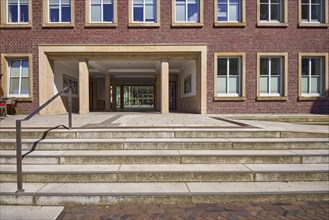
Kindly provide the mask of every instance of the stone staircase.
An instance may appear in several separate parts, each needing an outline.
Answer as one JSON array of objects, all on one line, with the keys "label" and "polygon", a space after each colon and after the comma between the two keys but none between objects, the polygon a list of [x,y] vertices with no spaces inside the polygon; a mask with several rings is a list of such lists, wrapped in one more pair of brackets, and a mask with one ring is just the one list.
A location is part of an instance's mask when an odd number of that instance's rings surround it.
[{"label": "stone staircase", "polygon": [[263,201],[329,200],[329,139],[327,133],[306,133],[269,131],[256,128],[226,129],[178,128],[136,129],[110,128],[112,129],[76,129],[69,131],[62,129],[44,131],[40,129],[24,129],[23,138],[23,167],[24,193],[16,194],[16,179],[15,130],[1,129],[0,160],[0,205],[100,205],[136,203],[197,203]]}]

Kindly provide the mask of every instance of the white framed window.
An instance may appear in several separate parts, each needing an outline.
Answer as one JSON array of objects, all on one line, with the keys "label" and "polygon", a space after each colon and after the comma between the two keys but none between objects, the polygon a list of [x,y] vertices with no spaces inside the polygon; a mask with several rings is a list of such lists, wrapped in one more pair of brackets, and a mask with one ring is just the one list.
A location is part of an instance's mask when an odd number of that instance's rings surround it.
[{"label": "white framed window", "polygon": [[260,59],[259,88],[259,95],[262,96],[281,96],[282,94],[282,85],[283,79],[282,81],[283,71],[283,61],[281,57],[261,57]]},{"label": "white framed window", "polygon": [[186,23],[196,23],[200,22],[200,0],[175,0],[175,22]]},{"label": "white framed window", "polygon": [[13,59],[8,59],[8,73],[7,80],[8,96],[11,97],[29,97],[30,95],[30,81],[29,64],[29,60],[27,59],[19,59],[11,58]]},{"label": "white framed window", "polygon": [[112,23],[114,18],[114,7],[113,0],[91,0],[90,3],[90,22],[93,23]]},{"label": "white framed window", "polygon": [[319,23],[323,23],[325,18],[325,11],[324,0],[302,0],[301,5],[301,22]]},{"label": "white framed window", "polygon": [[240,22],[241,20],[241,5],[240,0],[217,0],[217,22]]},{"label": "white framed window", "polygon": [[48,4],[49,14],[49,23],[70,23],[71,21],[71,0],[49,0],[49,6]]},{"label": "white framed window", "polygon": [[260,22],[283,22],[283,5],[282,0],[260,0]]},{"label": "white framed window", "polygon": [[220,57],[218,58],[217,59],[217,96],[227,96],[236,97],[240,96],[241,92],[241,58],[239,57]]},{"label": "white framed window", "polygon": [[29,20],[29,9],[28,0],[7,0],[7,23],[10,24],[27,24]]},{"label": "white framed window", "polygon": [[156,23],[157,21],[157,1],[155,0],[131,0],[133,1],[132,6],[132,22],[143,23]]},{"label": "white framed window", "polygon": [[321,96],[322,94],[322,80],[324,68],[323,67],[323,58],[319,57],[302,57],[302,63],[301,84],[301,95],[304,96]]}]

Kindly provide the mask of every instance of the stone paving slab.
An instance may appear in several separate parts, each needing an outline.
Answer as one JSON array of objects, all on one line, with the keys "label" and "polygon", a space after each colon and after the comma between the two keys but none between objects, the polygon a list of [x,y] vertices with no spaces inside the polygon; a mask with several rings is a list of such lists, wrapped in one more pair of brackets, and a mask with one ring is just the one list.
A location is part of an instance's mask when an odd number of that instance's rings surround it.
[{"label": "stone paving slab", "polygon": [[48,206],[0,206],[0,219],[3,220],[55,220],[60,214],[63,210],[65,206],[52,206],[54,207]]},{"label": "stone paving slab", "polygon": [[106,220],[117,220],[121,219],[134,220],[148,220],[155,219],[160,220],[164,219],[191,220],[234,220],[238,219],[261,220],[267,219],[272,220],[315,220],[329,220],[329,202],[303,202],[281,203],[249,203],[235,204],[228,203],[206,204],[168,205],[159,205],[155,204],[151,205],[121,205],[97,207],[96,206],[76,207],[65,207],[62,213],[58,216],[57,220]]}]

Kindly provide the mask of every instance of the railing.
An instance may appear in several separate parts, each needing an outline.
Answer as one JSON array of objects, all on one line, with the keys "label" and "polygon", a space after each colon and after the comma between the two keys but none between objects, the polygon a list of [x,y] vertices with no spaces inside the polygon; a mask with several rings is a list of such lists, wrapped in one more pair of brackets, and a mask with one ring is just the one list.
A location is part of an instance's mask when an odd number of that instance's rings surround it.
[{"label": "railing", "polygon": [[21,139],[22,133],[21,135],[22,130],[21,125],[22,121],[26,121],[30,119],[38,113],[49,104],[59,96],[64,93],[68,91],[68,128],[72,130],[72,88],[70,87],[66,87],[61,91],[59,92],[46,102],[25,118],[23,119],[16,120],[16,151],[17,171],[17,192],[15,193],[20,193],[24,192],[23,188],[22,167],[22,137]]}]

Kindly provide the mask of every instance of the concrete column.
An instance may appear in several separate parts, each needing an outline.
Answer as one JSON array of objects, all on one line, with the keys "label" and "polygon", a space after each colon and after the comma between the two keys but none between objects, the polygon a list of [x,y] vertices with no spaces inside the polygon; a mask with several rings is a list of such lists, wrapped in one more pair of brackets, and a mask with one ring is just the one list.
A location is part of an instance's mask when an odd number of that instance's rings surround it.
[{"label": "concrete column", "polygon": [[169,112],[169,65],[168,61],[162,61],[161,64],[161,114],[168,114]]},{"label": "concrete column", "polygon": [[89,73],[88,69],[87,60],[85,59],[80,59],[79,62],[79,114],[84,114],[89,113]]},{"label": "concrete column", "polygon": [[92,79],[93,85],[93,92],[92,90],[93,98],[92,102],[93,104],[93,110],[97,110],[97,79],[95,78]]},{"label": "concrete column", "polygon": [[111,86],[110,81],[110,75],[106,74],[105,77],[105,111],[109,111],[110,109],[110,84]]}]

